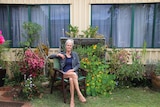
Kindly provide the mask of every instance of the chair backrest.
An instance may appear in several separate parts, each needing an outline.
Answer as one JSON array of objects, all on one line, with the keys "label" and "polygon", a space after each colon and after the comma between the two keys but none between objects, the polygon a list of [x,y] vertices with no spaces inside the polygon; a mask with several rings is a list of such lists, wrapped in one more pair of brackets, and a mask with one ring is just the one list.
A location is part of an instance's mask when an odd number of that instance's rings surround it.
[{"label": "chair backrest", "polygon": [[53,67],[57,69],[60,69],[60,63],[58,58],[54,58],[53,61]]}]

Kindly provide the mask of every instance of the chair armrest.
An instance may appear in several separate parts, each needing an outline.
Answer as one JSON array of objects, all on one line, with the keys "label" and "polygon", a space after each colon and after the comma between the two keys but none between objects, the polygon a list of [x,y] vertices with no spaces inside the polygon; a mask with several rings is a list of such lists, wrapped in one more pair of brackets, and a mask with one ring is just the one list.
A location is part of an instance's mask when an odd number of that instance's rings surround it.
[{"label": "chair armrest", "polygon": [[87,70],[83,69],[84,68],[79,68],[78,70],[78,74],[82,75],[83,76],[87,76]]},{"label": "chair armrest", "polygon": [[56,68],[54,68],[52,69],[56,72],[60,72],[58,73],[63,74],[65,73],[63,71]]}]

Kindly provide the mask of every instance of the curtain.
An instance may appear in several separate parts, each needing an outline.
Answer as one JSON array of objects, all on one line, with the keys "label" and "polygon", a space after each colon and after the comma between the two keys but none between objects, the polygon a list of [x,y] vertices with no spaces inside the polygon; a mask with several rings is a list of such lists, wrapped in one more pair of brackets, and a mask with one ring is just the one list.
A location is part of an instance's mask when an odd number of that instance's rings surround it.
[{"label": "curtain", "polygon": [[106,40],[106,44],[109,45],[111,33],[111,11],[112,5],[92,5],[92,14],[91,18],[92,16],[92,20],[91,24],[92,22],[92,27],[94,27],[98,26],[98,33],[104,36]]},{"label": "curtain", "polygon": [[160,48],[160,4],[156,4],[157,6],[156,14],[155,27],[155,34],[154,43],[154,47],[159,48]]},{"label": "curtain", "polygon": [[152,47],[152,40],[153,36],[152,38],[153,34],[153,27],[154,13],[154,5],[152,4],[148,5],[150,4],[146,5],[148,13],[147,14],[147,20],[146,18],[147,27],[146,32],[144,38],[145,36],[144,41],[146,42],[147,46],[148,47]]},{"label": "curtain", "polygon": [[67,36],[65,35],[65,31],[69,30],[68,29],[69,21],[69,15],[70,17],[69,11],[70,13],[69,5],[51,5],[50,18],[50,23],[51,39],[50,43],[51,47],[59,47],[60,43],[59,45],[60,41],[59,43],[60,39],[60,37]]},{"label": "curtain", "polygon": [[2,32],[5,39],[5,40],[9,40],[10,38],[9,37],[9,33],[8,29],[9,25],[8,19],[7,6],[1,5],[0,6],[0,29]]},{"label": "curtain", "polygon": [[[105,36],[106,40],[107,43],[111,42],[111,44],[109,45],[112,45],[116,47],[129,47],[130,45],[131,26],[131,9],[130,5],[97,5],[92,5],[92,26],[98,26],[99,28],[98,32],[101,34],[103,34]],[[113,12],[113,17],[111,11],[112,6],[116,7],[115,8]],[[112,28],[112,32],[111,30]],[[111,38],[111,41],[110,40]]]},{"label": "curtain", "polygon": [[[143,47],[144,42],[148,43],[147,44],[147,47],[152,47],[153,30],[154,10],[154,4],[136,4],[134,10],[134,20],[133,18],[132,17],[132,5],[92,5],[92,26],[98,26],[99,28],[98,32],[99,32],[105,36],[106,38],[106,42],[109,42],[109,38],[111,38],[112,42],[112,45],[116,47],[131,47],[131,41],[133,41],[133,47]],[[155,38],[154,43],[156,47],[160,43],[156,42],[159,41],[159,36],[157,35],[159,32],[159,12],[158,8],[157,7],[156,23]],[[131,28],[132,24],[134,26],[133,30],[133,40],[131,40]],[[114,6],[113,15],[111,11],[111,6]],[[133,23],[132,22],[132,18],[135,22]]]},{"label": "curtain", "polygon": [[113,17],[113,26],[112,35],[113,33],[112,38],[113,46],[118,47],[128,47],[130,46],[131,32],[131,6],[129,5],[117,5],[115,8],[115,9]]},{"label": "curtain", "polygon": [[151,47],[152,37],[153,20],[153,6],[152,6],[145,4],[145,5],[143,4],[141,5],[135,5],[134,21],[134,38],[133,42],[134,47],[143,47],[144,42],[147,42],[147,47]]},{"label": "curtain", "polygon": [[40,36],[36,42],[35,40],[34,47],[41,43],[46,45],[49,46],[49,31],[48,33],[49,26],[48,22],[49,18],[49,14],[48,10],[49,12],[48,6],[32,6],[31,9],[31,21],[40,25],[42,28],[41,32],[40,33],[39,32]]},{"label": "curtain", "polygon": [[22,26],[24,22],[28,21],[28,10],[27,6],[11,6],[10,9],[11,14],[10,12],[11,22],[11,35],[12,39],[13,47],[18,47],[20,46],[20,42],[24,41],[24,37],[22,36],[24,32],[23,29],[23,27]]}]

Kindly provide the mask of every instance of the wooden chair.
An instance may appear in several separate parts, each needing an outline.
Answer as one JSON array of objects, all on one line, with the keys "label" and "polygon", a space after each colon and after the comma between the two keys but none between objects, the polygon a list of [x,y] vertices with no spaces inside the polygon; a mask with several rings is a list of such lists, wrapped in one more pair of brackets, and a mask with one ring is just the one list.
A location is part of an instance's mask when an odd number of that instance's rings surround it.
[{"label": "wooden chair", "polygon": [[[67,86],[69,86],[69,80],[63,77],[63,73],[64,74],[62,70],[60,70],[60,65],[59,60],[58,58],[54,58],[53,61],[53,66],[54,66],[53,68],[54,72],[52,76],[51,74],[51,88],[50,92],[52,95],[53,88],[57,88],[62,91],[63,95],[63,98],[65,104],[66,102],[66,94],[68,89]],[[78,76],[79,86],[81,91],[84,92],[85,97],[86,95],[86,78],[87,72],[81,68],[79,68],[78,72]]]}]

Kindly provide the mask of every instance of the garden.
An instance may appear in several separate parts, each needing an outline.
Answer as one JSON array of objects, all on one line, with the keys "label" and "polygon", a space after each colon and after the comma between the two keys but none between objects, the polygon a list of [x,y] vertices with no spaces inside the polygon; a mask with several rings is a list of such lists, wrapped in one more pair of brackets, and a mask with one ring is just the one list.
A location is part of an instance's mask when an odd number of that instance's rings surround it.
[{"label": "garden", "polygon": [[[87,103],[83,104],[78,102],[78,98],[76,98],[76,107],[99,107],[106,106],[113,107],[117,106],[122,107],[158,107],[160,103],[159,104],[160,93],[159,95],[160,85],[160,77],[158,76],[160,71],[160,61],[153,64],[146,65],[142,63],[145,58],[146,52],[146,45],[145,42],[142,51],[138,51],[135,49],[131,51],[126,51],[128,50],[118,48],[110,47],[102,42],[92,44],[88,45],[82,44],[75,45],[74,50],[79,54],[81,67],[87,71],[86,81]],[[26,41],[21,43],[23,49],[14,51],[16,60],[11,62],[7,61],[7,59],[4,53],[9,51],[9,45],[10,41],[5,41],[2,31],[0,33],[0,60],[1,70],[5,70],[5,73],[8,68],[12,75],[7,75],[3,76],[1,87],[10,87],[10,90],[5,93],[4,96],[11,96],[13,101],[30,102],[33,107],[49,107],[53,106],[60,107],[64,107],[69,106],[68,101],[67,104],[63,103],[62,98],[62,94],[58,90],[54,90],[52,95],[50,92],[50,85],[51,75],[54,71],[52,69],[53,61],[46,58],[49,54],[50,47],[40,42],[34,49],[33,47],[42,28],[41,26],[35,23],[28,22],[30,23],[24,23],[23,27],[25,31],[24,37],[26,37]],[[98,38],[95,34],[97,33],[98,27],[94,28],[90,27],[85,31],[83,31],[85,36],[83,37],[94,38]],[[70,32],[65,32],[73,38],[75,38],[78,33],[78,27],[69,25]],[[101,34],[100,38],[102,38]]]}]

